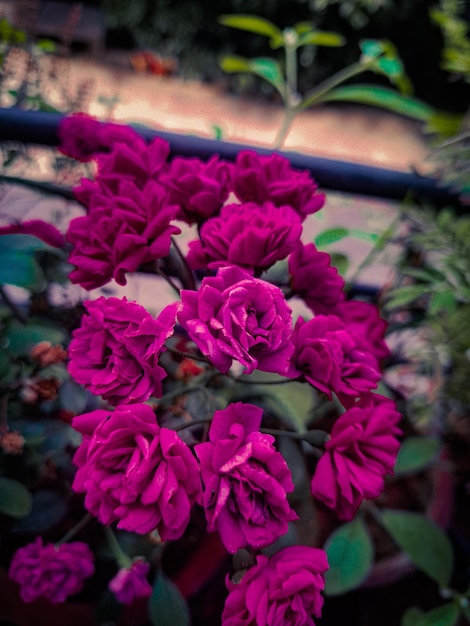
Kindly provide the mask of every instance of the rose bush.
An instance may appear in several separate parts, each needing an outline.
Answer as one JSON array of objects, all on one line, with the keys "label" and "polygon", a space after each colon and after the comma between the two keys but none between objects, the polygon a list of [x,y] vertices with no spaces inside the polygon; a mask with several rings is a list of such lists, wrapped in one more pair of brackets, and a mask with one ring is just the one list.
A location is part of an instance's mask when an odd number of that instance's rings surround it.
[{"label": "rose bush", "polygon": [[[232,165],[215,156],[207,160],[170,156],[170,144],[158,138],[147,143],[133,130],[99,123],[80,116],[61,124],[62,151],[84,161],[94,158],[93,179],[83,179],[74,192],[85,213],[69,222],[66,238],[71,281],[87,290],[108,288],[81,301],[67,319],[67,330],[72,328],[66,368],[64,350],[53,331],[0,367],[8,375],[3,402],[14,401],[11,421],[4,420],[0,435],[1,453],[25,462],[24,475],[31,474],[32,446],[48,452],[47,461],[31,481],[33,491],[57,477],[61,494],[71,484],[74,506],[88,513],[81,521],[67,519],[65,542],[80,532],[91,516],[95,530],[102,530],[119,570],[105,586],[121,604],[128,605],[151,594],[152,571],[158,568],[151,605],[158,624],[158,601],[180,607],[182,624],[187,618],[184,600],[178,596],[177,585],[189,596],[196,585],[202,587],[220,549],[233,555],[234,577],[227,580],[228,595],[222,617],[223,626],[308,625],[321,615],[327,558],[323,549],[312,547],[315,503],[324,503],[345,521],[352,518],[364,499],[379,496],[392,469],[399,445],[398,412],[392,402],[370,392],[378,385],[388,349],[385,342],[385,324],[372,304],[348,300],[344,281],[327,254],[302,241],[304,220],[322,208],[325,198],[308,172],[295,171],[284,156],[242,151]],[[20,549],[12,559],[11,577],[21,584],[24,601],[43,596],[58,603],[81,588],[81,581],[93,571],[88,552],[73,548],[75,542],[43,547],[40,541]],[[117,284],[125,287],[129,272],[157,273],[149,294],[155,316],[139,303],[111,295]],[[3,226],[2,238],[26,232],[59,247],[62,234],[43,221]],[[21,345],[18,327],[25,313],[17,308],[0,329],[2,346]],[[42,443],[42,432],[30,434],[32,416],[46,415],[46,423],[65,430]],[[180,220],[193,227],[199,238],[179,247]],[[159,281],[165,280],[176,295],[171,305],[161,307]],[[312,313],[294,317],[289,299],[301,298]],[[207,560],[196,553],[207,539],[216,548]],[[27,405],[16,431],[11,427],[20,406]],[[41,300],[34,291],[31,312],[40,310]],[[38,337],[35,325],[25,331],[25,338]],[[63,255],[59,250],[57,261],[63,273]],[[309,543],[280,549],[287,542]]]}]

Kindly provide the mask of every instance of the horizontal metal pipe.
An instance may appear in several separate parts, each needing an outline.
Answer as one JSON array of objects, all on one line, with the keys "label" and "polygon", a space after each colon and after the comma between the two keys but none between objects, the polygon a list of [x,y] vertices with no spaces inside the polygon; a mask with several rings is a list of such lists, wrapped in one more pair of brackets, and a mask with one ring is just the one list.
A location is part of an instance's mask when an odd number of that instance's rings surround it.
[{"label": "horizontal metal pipe", "polygon": [[[440,185],[436,180],[410,172],[403,172],[308,155],[290,151],[278,152],[288,158],[293,167],[311,172],[321,188],[353,194],[357,194],[398,201],[405,200],[430,202],[434,207],[451,206],[460,212],[465,210],[457,194],[447,187]],[[57,131],[60,122],[64,116],[60,114],[35,111],[26,111],[14,108],[0,108],[0,141],[18,141],[23,143],[56,146],[59,142]],[[172,155],[193,156],[205,159],[214,154],[218,154],[224,159],[233,161],[240,150],[249,149],[263,155],[272,154],[272,149],[257,147],[152,129],[140,126],[133,126],[140,135],[148,140],[157,136],[169,142]]]}]

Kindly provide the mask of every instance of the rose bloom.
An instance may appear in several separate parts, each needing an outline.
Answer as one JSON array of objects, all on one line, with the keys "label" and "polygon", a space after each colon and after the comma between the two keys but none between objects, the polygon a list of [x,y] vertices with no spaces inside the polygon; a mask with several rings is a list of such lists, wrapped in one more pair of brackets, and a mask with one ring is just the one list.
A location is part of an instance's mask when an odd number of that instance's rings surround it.
[{"label": "rose bloom", "polygon": [[165,371],[158,363],[159,356],[165,350],[164,342],[173,334],[176,316],[177,303],[167,306],[155,320],[143,307],[126,299],[100,297],[96,300],[83,302],[87,312],[82,318],[80,327],[73,331],[68,351],[69,359],[68,371],[74,380],[89,389],[93,394],[101,396],[114,405],[145,401],[151,396],[162,397],[162,380],[167,375]]},{"label": "rose bloom", "polygon": [[183,533],[189,521],[192,505],[201,500],[201,485],[199,465],[192,453],[175,431],[159,427],[153,409],[147,404],[132,404],[117,407],[114,412],[98,410],[75,417],[71,425],[84,437],[74,457],[74,462],[78,469],[72,487],[76,492],[85,492],[85,507],[105,525],[118,521],[118,528],[142,534],[157,530],[163,541],[178,539]]},{"label": "rose bloom", "polygon": [[147,598],[152,594],[152,588],[147,579],[150,567],[148,563],[141,559],[136,559],[132,564],[130,568],[121,568],[113,579],[109,582],[108,586],[109,590],[113,593],[118,601],[122,604],[128,605],[132,604],[136,599]]},{"label": "rose bloom", "polygon": [[9,577],[21,586],[20,593],[22,599],[25,603],[29,603],[41,597],[47,598],[51,603],[60,603],[65,601],[68,596],[78,593],[82,589],[84,580],[94,574],[93,554],[87,544],[80,542],[65,543],[57,545],[51,544],[43,545],[42,538],[37,537],[34,543],[29,544],[17,550],[10,564]]},{"label": "rose bloom", "polygon": [[168,174],[160,176],[160,181],[169,191],[170,202],[180,205],[180,212],[177,217],[183,220],[189,224],[200,223],[217,214],[228,197],[231,185],[231,174],[233,166],[225,161],[220,161],[218,156],[214,156],[206,163],[197,158],[187,158],[177,157],[172,160]]},{"label": "rose bloom", "polygon": [[259,274],[278,261],[288,256],[300,241],[302,226],[300,218],[294,210],[287,206],[277,207],[269,201],[260,206],[254,203],[232,204],[223,207],[219,217],[214,217],[205,222],[200,229],[200,240],[190,242],[187,260],[192,269],[207,268],[212,269],[229,264],[236,265],[248,271]]},{"label": "rose bloom", "polygon": [[223,373],[227,373],[234,360],[245,366],[245,373],[249,374],[255,369],[282,374],[287,372],[293,348],[291,340],[292,330],[291,310],[286,303],[281,290],[268,282],[254,278],[238,267],[225,267],[219,269],[215,277],[207,277],[203,279],[199,291],[182,290],[181,295],[181,308],[178,314],[178,320],[202,353],[208,357],[215,367]]},{"label": "rose bloom", "polygon": [[376,359],[370,352],[367,344],[360,336],[350,332],[340,319],[332,315],[327,316],[319,315],[306,322],[302,317],[298,317],[293,336],[295,350],[292,357],[289,374],[292,378],[302,377],[319,390],[325,393],[330,400],[335,392],[343,405],[350,408],[356,400],[376,387],[381,376]]},{"label": "rose bloom", "polygon": [[299,244],[289,258],[288,263],[289,273],[291,277],[291,288],[295,295],[299,296],[316,315],[335,313],[337,305],[344,300],[344,280],[335,268],[331,266],[331,259],[328,254],[317,250],[314,244]]},{"label": "rose bloom", "polygon": [[126,273],[136,271],[143,264],[154,261],[167,255],[171,244],[171,236],[181,232],[179,228],[170,223],[175,219],[178,208],[176,205],[168,205],[166,193],[161,186],[150,181],[141,192],[134,184],[122,180],[119,189],[119,195],[111,199],[102,197],[103,203],[100,208],[96,207],[85,216],[73,219],[70,223],[66,238],[74,247],[68,261],[77,267],[69,275],[71,281],[89,290],[102,286],[113,279],[120,285],[126,285]]},{"label": "rose bloom", "polygon": [[201,463],[201,471],[204,488],[204,505],[209,532],[218,531],[225,547],[232,554],[243,547],[261,548],[271,544],[288,531],[288,522],[299,518],[288,503],[286,494],[294,489],[290,471],[283,457],[273,446],[274,437],[259,432],[263,411],[257,406],[240,403],[230,404],[225,410],[216,411],[209,431],[209,441],[195,446],[195,451]]},{"label": "rose bloom", "polygon": [[238,152],[233,177],[233,189],[236,196],[243,202],[254,202],[261,204],[266,201],[270,201],[277,206],[290,205],[304,220],[307,215],[315,213],[323,207],[325,200],[325,196],[317,191],[318,187],[307,171],[299,171],[292,168],[288,159],[278,154],[272,154],[268,156],[262,156],[253,151],[246,150]]},{"label": "rose bloom", "polygon": [[362,336],[366,342],[371,352],[379,364],[390,355],[390,351],[385,341],[385,336],[388,325],[386,321],[379,316],[379,311],[376,305],[366,302],[353,300],[349,300],[339,304],[336,310],[336,314],[343,321],[350,331]]},{"label": "rose bloom", "polygon": [[397,438],[401,433],[397,425],[401,417],[396,408],[394,402],[382,396],[372,395],[340,416],[333,426],[330,440],[325,443],[325,451],[318,463],[311,484],[312,495],[335,511],[338,517],[343,520],[352,520],[363,499],[377,498],[383,490],[385,475],[393,475],[393,469],[400,444]]},{"label": "rose bloom", "polygon": [[98,172],[96,179],[98,185],[104,179],[119,181],[123,179],[131,182],[143,191],[150,180],[157,182],[160,176],[167,173],[168,167],[167,161],[171,147],[168,142],[157,137],[147,144],[141,137],[137,136],[135,142],[131,144],[121,143],[116,143],[109,154],[102,154],[97,156]]},{"label": "rose bloom", "polygon": [[124,143],[130,146],[141,140],[136,132],[131,127],[112,123],[103,123],[92,117],[81,113],[71,115],[62,119],[58,127],[59,144],[58,149],[61,153],[83,162],[91,161],[97,154],[111,151],[115,143]]},{"label": "rose bloom", "polygon": [[305,546],[291,546],[281,550],[269,559],[263,555],[258,555],[256,565],[247,571],[239,583],[233,583],[227,578],[226,584],[229,592],[222,615],[222,626],[314,626],[314,617],[320,618],[323,605],[322,591],[325,583],[324,576],[328,566],[326,553],[322,550]]}]

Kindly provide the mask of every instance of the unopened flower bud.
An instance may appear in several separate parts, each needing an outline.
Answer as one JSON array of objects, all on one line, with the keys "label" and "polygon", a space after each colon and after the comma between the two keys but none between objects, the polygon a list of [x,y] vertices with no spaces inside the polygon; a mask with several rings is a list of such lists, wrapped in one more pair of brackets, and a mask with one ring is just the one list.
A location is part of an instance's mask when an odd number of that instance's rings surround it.
[{"label": "unopened flower bud", "polygon": [[41,341],[33,346],[30,352],[30,357],[38,362],[41,366],[45,367],[49,365],[60,363],[66,360],[67,352],[59,345],[52,345],[52,343],[48,341]]}]

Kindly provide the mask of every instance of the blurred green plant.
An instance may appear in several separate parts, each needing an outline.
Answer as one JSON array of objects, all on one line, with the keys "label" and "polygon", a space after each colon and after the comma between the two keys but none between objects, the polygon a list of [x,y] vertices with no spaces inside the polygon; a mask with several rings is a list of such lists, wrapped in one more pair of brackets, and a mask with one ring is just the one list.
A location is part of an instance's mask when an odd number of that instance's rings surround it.
[{"label": "blurred green plant", "polygon": [[[282,30],[268,20],[256,15],[220,15],[219,22],[225,26],[268,37],[271,49],[284,49],[284,58],[282,63],[271,57],[257,57],[252,59],[231,55],[224,55],[220,61],[221,68],[227,73],[245,73],[261,77],[275,88],[283,101],[285,114],[274,145],[277,149],[282,146],[288,134],[295,116],[306,109],[318,104],[331,101],[343,101],[359,103],[382,108],[423,122],[430,132],[453,133],[461,122],[461,116],[437,112],[433,107],[411,96],[412,86],[394,45],[388,40],[365,39],[360,42],[361,54],[359,60],[336,73],[302,95],[298,91],[298,50],[303,46],[309,45],[315,48],[320,46],[335,47],[344,45],[345,41],[341,34],[317,30],[312,22],[301,22]],[[360,85],[340,87],[343,83],[367,71],[371,71],[387,78],[396,90],[380,86]]]}]

